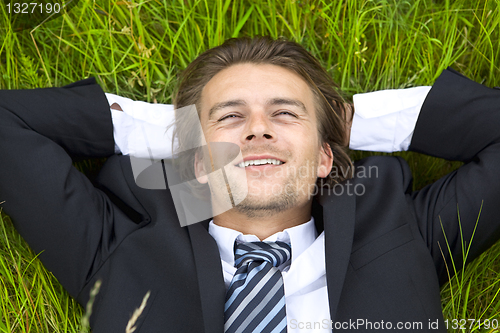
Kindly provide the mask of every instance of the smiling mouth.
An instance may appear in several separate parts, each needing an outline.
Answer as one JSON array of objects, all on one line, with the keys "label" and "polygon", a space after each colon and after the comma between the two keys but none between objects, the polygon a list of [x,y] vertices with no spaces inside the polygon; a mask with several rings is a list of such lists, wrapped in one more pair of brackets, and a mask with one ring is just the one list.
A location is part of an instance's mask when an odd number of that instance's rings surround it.
[{"label": "smiling mouth", "polygon": [[245,168],[251,166],[260,166],[273,165],[278,166],[284,164],[285,162],[280,161],[276,159],[260,159],[258,160],[250,160],[242,162],[236,165],[237,167],[241,168]]}]

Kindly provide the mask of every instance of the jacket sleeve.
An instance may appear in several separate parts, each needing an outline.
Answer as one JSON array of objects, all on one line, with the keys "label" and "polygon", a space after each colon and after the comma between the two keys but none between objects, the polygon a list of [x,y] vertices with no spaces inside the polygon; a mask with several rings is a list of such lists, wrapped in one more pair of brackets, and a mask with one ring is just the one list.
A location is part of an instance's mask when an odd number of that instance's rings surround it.
[{"label": "jacket sleeve", "polygon": [[431,252],[441,283],[445,282],[448,278],[446,266],[453,273],[452,259],[457,269],[461,269],[465,256],[468,263],[496,242],[500,236],[500,90],[489,88],[474,82],[449,68],[442,73],[427,96],[418,119],[411,143],[410,150],[450,160],[463,161],[464,165],[432,184],[410,195],[421,233]]},{"label": "jacket sleeve", "polygon": [[[88,157],[105,157],[114,154],[113,130],[109,108],[105,95],[93,79],[87,79],[62,88],[49,88],[29,90],[0,90],[0,202],[5,201],[2,205],[3,209],[11,218],[16,228],[36,253],[40,253],[40,259],[72,295],[76,296],[93,270],[105,257],[111,248],[137,225],[127,219],[101,191],[95,188],[87,178],[73,167],[71,156]],[[121,221],[120,225],[116,224],[117,219]]]}]

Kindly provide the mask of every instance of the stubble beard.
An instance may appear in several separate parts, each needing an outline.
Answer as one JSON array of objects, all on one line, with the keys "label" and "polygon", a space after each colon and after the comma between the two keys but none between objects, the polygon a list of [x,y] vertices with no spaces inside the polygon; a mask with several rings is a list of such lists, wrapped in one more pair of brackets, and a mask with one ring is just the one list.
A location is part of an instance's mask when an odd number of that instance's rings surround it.
[{"label": "stubble beard", "polygon": [[[315,187],[315,182],[311,184],[312,180],[301,179],[300,175],[291,173],[286,176],[282,185],[279,189],[278,193],[275,193],[271,190],[267,189],[269,193],[262,195],[260,192],[267,190],[255,186],[252,190],[252,180],[249,181],[248,188],[248,193],[246,197],[242,197],[243,190],[233,187],[232,194],[235,202],[240,202],[233,209],[237,212],[249,218],[262,218],[271,216],[285,211],[297,206],[301,200],[301,193],[306,196],[305,201],[310,200],[310,194],[309,190],[311,185]],[[220,184],[219,189],[222,189],[222,184]],[[275,185],[270,187],[274,189]]]},{"label": "stubble beard", "polygon": [[261,218],[270,216],[287,210],[297,205],[299,197],[298,191],[286,191],[288,185],[293,187],[294,179],[287,178],[283,188],[282,188],[278,194],[274,195],[260,196],[252,194],[250,191],[246,198],[239,204],[234,207],[237,212],[244,215],[249,218]]}]

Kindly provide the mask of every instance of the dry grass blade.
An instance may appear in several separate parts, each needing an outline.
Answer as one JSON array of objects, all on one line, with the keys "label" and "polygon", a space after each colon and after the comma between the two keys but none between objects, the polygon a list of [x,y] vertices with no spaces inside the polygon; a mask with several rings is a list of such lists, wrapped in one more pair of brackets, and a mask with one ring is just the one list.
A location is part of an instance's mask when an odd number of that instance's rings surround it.
[{"label": "dry grass blade", "polygon": [[136,309],[133,314],[127,325],[126,329],[126,333],[133,333],[136,329],[135,325],[138,319],[144,310],[145,307],[147,303],[147,301],[150,295],[150,291],[148,291],[145,295],[139,308]]}]

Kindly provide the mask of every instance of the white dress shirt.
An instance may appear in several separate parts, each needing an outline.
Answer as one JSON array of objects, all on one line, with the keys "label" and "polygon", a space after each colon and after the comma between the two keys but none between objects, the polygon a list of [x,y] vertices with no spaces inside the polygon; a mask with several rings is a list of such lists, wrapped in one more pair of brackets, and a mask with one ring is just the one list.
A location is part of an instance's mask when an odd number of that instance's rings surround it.
[{"label": "white dress shirt", "polygon": [[[331,326],[326,279],[324,233],[317,235],[313,217],[309,222],[285,230],[268,237],[265,241],[279,241],[290,242],[292,250],[291,264],[281,266],[284,283],[288,328],[288,332],[331,332]],[[426,86],[413,88],[386,90],[363,94],[358,94],[353,97],[355,111],[350,136],[350,149],[389,152],[407,150],[410,144],[414,128],[422,105],[431,87]],[[110,94],[106,94],[110,105],[118,102],[123,112],[111,109],[117,153],[128,154],[138,157],[148,157],[158,159],[172,157],[171,144],[171,131],[165,132],[166,127],[174,120],[173,105],[153,104],[136,101]],[[233,247],[235,241],[240,242],[260,241],[255,235],[244,235],[238,231],[215,225],[212,220],[209,225],[209,232],[217,243],[221,258],[224,280],[227,290],[235,272]],[[142,134],[142,139],[138,140],[137,133]]]}]

